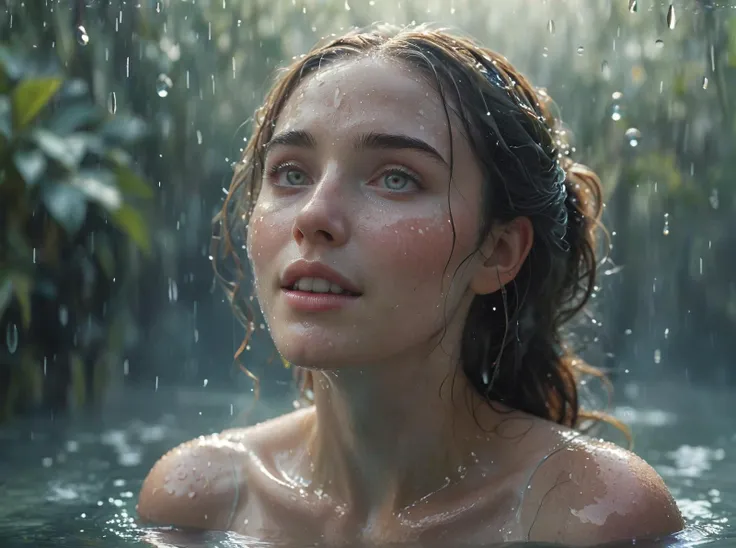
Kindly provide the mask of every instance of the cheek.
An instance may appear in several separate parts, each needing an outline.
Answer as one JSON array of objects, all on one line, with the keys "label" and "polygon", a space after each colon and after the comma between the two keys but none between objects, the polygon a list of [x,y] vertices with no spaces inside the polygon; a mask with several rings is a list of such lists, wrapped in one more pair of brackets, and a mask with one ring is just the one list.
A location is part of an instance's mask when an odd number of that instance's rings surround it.
[{"label": "cheek", "polygon": [[258,277],[271,262],[278,251],[282,246],[282,240],[284,240],[285,228],[278,226],[274,220],[272,215],[262,209],[257,207],[254,211],[249,223],[246,246],[248,256],[258,281]]},{"label": "cheek", "polygon": [[415,284],[425,282],[437,282],[444,272],[448,282],[453,276],[458,265],[473,249],[475,234],[473,227],[466,222],[459,221],[455,215],[455,239],[453,251],[453,226],[450,222],[450,218],[447,214],[429,217],[404,218],[385,224],[381,230],[371,234],[371,241],[379,257],[380,269],[394,274],[399,280],[410,281]]}]

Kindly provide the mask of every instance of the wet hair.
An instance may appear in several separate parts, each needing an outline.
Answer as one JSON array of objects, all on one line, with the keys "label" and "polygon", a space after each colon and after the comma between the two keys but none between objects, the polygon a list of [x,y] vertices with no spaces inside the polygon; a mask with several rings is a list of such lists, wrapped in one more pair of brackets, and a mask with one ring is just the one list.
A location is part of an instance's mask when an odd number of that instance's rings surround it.
[{"label": "wet hair", "polygon": [[[493,402],[571,427],[594,423],[599,419],[617,423],[601,413],[580,410],[578,382],[585,374],[606,377],[574,354],[563,332],[563,326],[585,307],[596,287],[596,233],[601,229],[602,193],[599,178],[588,168],[573,161],[565,127],[553,113],[551,99],[543,89],[537,89],[502,56],[468,39],[425,26],[401,29],[378,25],[363,31],[355,30],[317,46],[282,71],[261,107],[256,111],[252,136],[236,169],[224,206],[215,219],[214,257],[234,253],[233,237],[250,218],[262,184],[265,145],[271,139],[277,119],[297,86],[312,74],[336,63],[372,56],[397,61],[422,74],[439,95],[450,127],[451,114],[457,117],[484,175],[481,228],[477,248],[489,237],[492,227],[524,216],[530,220],[534,233],[532,248],[514,280],[495,293],[473,297],[461,340],[461,367],[481,401]],[[226,284],[232,303],[239,302],[240,285],[237,281]],[[253,324],[247,312],[238,307],[251,335]]]}]

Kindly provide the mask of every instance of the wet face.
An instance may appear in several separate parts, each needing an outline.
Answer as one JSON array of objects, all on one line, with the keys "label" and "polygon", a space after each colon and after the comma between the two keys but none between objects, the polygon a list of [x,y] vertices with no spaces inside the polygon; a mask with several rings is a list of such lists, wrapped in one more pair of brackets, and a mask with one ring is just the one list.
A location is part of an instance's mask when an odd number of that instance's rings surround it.
[{"label": "wet face", "polygon": [[[367,366],[423,357],[435,349],[444,329],[448,327],[446,338],[459,333],[473,295],[470,284],[480,260],[463,261],[475,251],[480,224],[482,174],[456,119],[448,121],[439,96],[418,73],[392,61],[375,59],[339,62],[311,76],[297,88],[281,113],[266,153],[263,184],[248,230],[248,251],[255,275],[257,296],[278,350],[288,361],[307,368],[324,369]],[[359,296],[330,298],[284,287],[290,265],[301,259],[303,265],[325,265],[351,283]],[[450,172],[451,150],[454,167]]]}]

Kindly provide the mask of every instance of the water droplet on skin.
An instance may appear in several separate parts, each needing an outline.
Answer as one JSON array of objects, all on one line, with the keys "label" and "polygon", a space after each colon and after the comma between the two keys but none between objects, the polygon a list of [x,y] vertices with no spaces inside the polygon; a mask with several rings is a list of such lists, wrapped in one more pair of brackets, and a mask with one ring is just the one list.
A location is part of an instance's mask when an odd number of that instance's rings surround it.
[{"label": "water droplet on skin", "polygon": [[188,493],[188,498],[192,499],[195,498],[196,494],[197,493],[193,492],[194,491]]},{"label": "water droplet on skin", "polygon": [[84,26],[80,25],[75,28],[75,36],[78,44],[85,46],[89,43],[89,36]]},{"label": "water droplet on skin", "polygon": [[671,31],[675,28],[676,24],[676,17],[674,5],[670,3],[667,13],[666,19],[668,27]]},{"label": "water droplet on skin", "polygon": [[342,99],[341,94],[339,88],[336,88],[333,100],[333,104],[334,108],[339,108]]},{"label": "water droplet on skin", "polygon": [[640,142],[641,138],[641,132],[636,128],[628,128],[625,133],[625,137],[631,147],[637,147]]},{"label": "water droplet on skin", "polygon": [[157,80],[156,89],[158,97],[164,98],[168,96],[169,92],[173,85],[172,80],[165,74],[160,74]]},{"label": "water droplet on skin", "polygon": [[183,480],[186,479],[187,475],[187,473],[183,471],[181,471],[177,473],[177,477],[179,480]]}]

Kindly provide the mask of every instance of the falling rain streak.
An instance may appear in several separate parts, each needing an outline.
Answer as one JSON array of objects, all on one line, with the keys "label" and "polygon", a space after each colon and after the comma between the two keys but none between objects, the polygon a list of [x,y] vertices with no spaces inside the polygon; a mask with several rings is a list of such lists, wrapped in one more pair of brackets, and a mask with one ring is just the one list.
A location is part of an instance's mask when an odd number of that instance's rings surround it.
[{"label": "falling rain streak", "polygon": [[7,325],[6,332],[6,343],[9,353],[11,354],[15,353],[18,347],[19,341],[19,335],[18,326],[12,322]]},{"label": "falling rain streak", "polygon": [[677,22],[676,17],[674,5],[670,4],[668,9],[666,18],[667,24],[669,29],[673,30],[675,27]]}]

